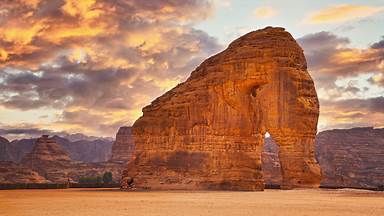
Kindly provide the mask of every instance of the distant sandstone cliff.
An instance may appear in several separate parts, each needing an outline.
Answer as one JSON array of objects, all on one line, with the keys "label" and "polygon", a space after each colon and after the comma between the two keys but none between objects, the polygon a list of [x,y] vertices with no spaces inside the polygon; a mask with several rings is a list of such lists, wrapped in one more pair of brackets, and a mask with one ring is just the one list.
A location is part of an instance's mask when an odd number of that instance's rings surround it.
[{"label": "distant sandstone cliff", "polygon": [[320,132],[317,136],[316,141],[316,155],[322,169],[322,186],[343,187],[374,188],[380,186],[384,186],[384,129],[374,129],[370,127],[366,128],[338,129]]},{"label": "distant sandstone cliff", "polygon": [[134,149],[134,143],[133,136],[131,131],[131,127],[120,127],[117,134],[116,135],[116,139],[112,147],[112,154],[111,159],[112,161],[127,162],[131,159]]},{"label": "distant sandstone cliff", "polygon": [[[53,136],[53,139],[59,144],[61,148],[68,152],[69,155],[72,160],[87,162],[99,162],[108,161],[111,156],[111,149],[113,141],[106,139],[82,140],[77,140],[71,141],[68,139],[58,136]],[[36,139],[33,138],[29,139],[25,139],[15,140],[10,142],[6,139],[0,136],[0,161],[11,161],[16,163],[20,163],[24,156],[31,152],[35,144]]]},{"label": "distant sandstone cliff", "polygon": [[13,162],[0,162],[0,183],[44,183],[51,182],[55,183],[78,182],[80,177],[90,177],[101,176],[106,172],[112,172],[114,181],[119,182],[121,177],[121,173],[125,163],[103,162],[94,163],[78,161],[71,159],[70,154],[56,141],[58,137],[53,137],[51,138],[46,135],[35,140],[32,150],[21,160],[21,164],[17,164]]},{"label": "distant sandstone cliff", "polygon": [[39,173],[25,166],[9,161],[0,161],[0,182],[1,184],[8,183],[6,184],[19,183],[46,183],[50,182],[45,178],[38,174]]},{"label": "distant sandstone cliff", "polygon": [[[384,186],[384,129],[373,129],[371,126],[366,128],[338,129],[324,131],[319,133],[316,138],[315,153],[321,167],[322,173],[322,177],[321,186],[328,187],[345,187],[368,188],[375,188]],[[279,170],[280,164],[278,156],[278,146],[270,139],[266,139],[265,151],[263,153],[263,168],[265,180],[267,184],[280,184],[281,180],[279,176],[281,175],[281,171]]]}]

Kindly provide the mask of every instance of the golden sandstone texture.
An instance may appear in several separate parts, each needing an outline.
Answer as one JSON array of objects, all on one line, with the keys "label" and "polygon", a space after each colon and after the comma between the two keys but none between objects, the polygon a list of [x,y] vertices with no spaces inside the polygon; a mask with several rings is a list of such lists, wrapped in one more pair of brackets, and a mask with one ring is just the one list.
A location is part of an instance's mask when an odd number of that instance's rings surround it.
[{"label": "golden sandstone texture", "polygon": [[279,156],[282,170],[282,188],[305,187],[318,187],[320,182],[320,169],[314,157],[314,142],[317,129],[319,106],[314,84],[307,70],[307,64],[302,50],[291,35],[282,28],[267,28],[249,33],[232,42],[226,50],[206,60],[192,72],[188,79],[152,102],[149,106],[143,108],[143,115],[134,124],[132,130],[135,142],[135,153],[125,172],[122,187],[125,188],[131,186],[141,189],[213,189],[236,190],[264,190],[264,183],[261,166],[261,157],[266,131],[276,141],[280,148]]}]

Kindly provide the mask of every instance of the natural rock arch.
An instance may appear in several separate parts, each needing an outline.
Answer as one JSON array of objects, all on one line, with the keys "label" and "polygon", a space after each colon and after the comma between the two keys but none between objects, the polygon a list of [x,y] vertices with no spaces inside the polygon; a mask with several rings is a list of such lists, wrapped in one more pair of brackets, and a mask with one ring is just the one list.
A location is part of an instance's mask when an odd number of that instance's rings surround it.
[{"label": "natural rock arch", "polygon": [[320,181],[320,171],[314,156],[314,141],[317,130],[319,107],[317,96],[312,79],[306,70],[307,66],[302,50],[290,34],[282,28],[267,28],[249,33],[232,42],[226,50],[208,59],[195,69],[188,79],[152,102],[149,106],[143,108],[143,115],[134,124],[132,130],[135,141],[135,153],[125,173],[134,179],[135,187],[158,189],[222,189],[245,190],[262,190],[264,186],[261,168],[261,152],[263,147],[264,137],[267,130],[280,147],[280,157],[283,179],[282,188],[290,188],[299,186],[310,187],[318,186]]}]

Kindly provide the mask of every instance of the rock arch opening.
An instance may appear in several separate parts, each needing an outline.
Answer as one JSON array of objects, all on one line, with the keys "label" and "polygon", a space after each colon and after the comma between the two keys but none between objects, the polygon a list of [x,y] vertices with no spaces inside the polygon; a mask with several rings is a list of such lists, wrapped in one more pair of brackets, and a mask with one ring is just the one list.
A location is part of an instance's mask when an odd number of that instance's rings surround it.
[{"label": "rock arch opening", "polygon": [[264,183],[266,188],[271,188],[275,189],[280,188],[280,187],[282,180],[282,173],[280,161],[279,156],[279,147],[273,139],[269,134],[268,132],[267,132],[264,138],[264,142],[263,149],[261,157],[263,177],[264,179]]}]

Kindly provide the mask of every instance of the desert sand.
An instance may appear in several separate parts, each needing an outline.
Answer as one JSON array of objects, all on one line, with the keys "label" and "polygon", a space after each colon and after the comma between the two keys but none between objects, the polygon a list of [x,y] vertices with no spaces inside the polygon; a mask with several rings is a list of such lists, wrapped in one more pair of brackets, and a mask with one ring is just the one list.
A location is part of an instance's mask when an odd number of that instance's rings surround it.
[{"label": "desert sand", "polygon": [[64,189],[60,190],[10,190],[0,191],[0,216],[6,216],[27,215],[42,216],[46,215],[65,216],[88,215],[92,216],[105,215],[144,215],[148,216],[157,215],[177,216],[184,215],[284,215],[350,215],[384,215],[384,193],[360,190],[326,190],[322,189],[300,190],[267,190],[263,192],[201,191],[194,192],[186,191],[162,191],[140,192],[125,192],[118,189]]}]

